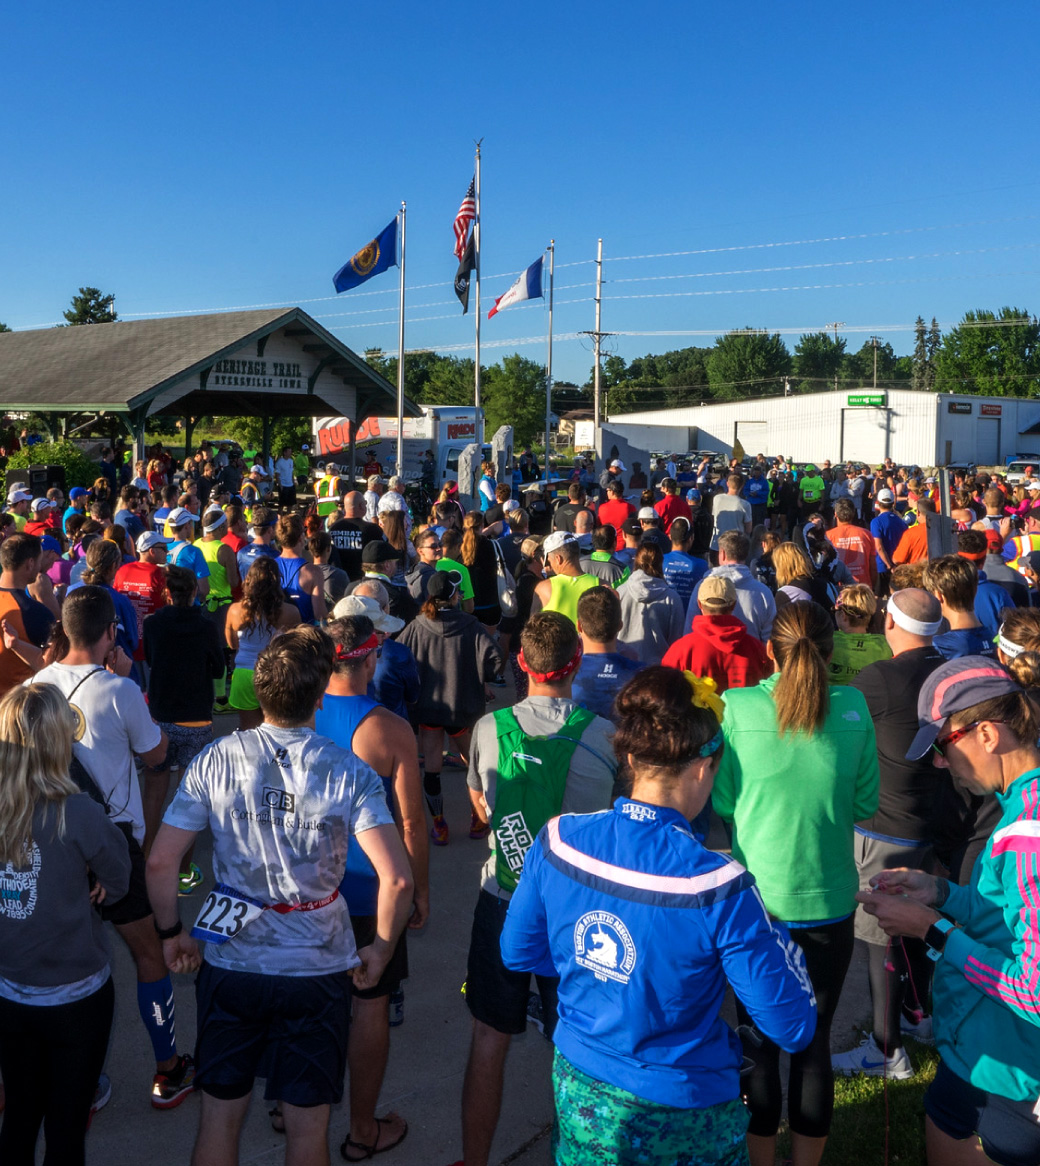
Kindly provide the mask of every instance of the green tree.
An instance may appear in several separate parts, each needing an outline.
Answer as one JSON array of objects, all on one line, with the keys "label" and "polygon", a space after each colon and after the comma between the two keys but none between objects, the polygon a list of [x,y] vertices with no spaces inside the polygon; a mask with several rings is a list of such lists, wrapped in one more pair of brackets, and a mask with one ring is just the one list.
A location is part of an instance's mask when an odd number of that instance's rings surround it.
[{"label": "green tree", "polygon": [[4,333],[12,331],[4,322],[0,322],[0,333]]},{"label": "green tree", "polygon": [[845,356],[847,341],[843,338],[835,338],[824,331],[810,334],[802,334],[795,348],[793,366],[795,375],[805,383],[802,387],[803,391],[822,391],[834,385]]},{"label": "green tree", "polygon": [[[213,418],[214,430],[222,436],[236,441],[245,449],[261,450],[263,437],[263,425],[261,417],[249,416],[236,417],[218,416]],[[288,445],[297,450],[305,443],[310,444],[313,438],[313,419],[306,417],[282,417],[273,420],[271,428],[271,449],[276,455],[283,446]]]},{"label": "green tree", "polygon": [[768,335],[748,327],[719,337],[706,362],[709,386],[713,397],[718,400],[729,400],[755,396],[773,395],[782,390],[784,376],[790,373],[792,365],[791,354],[778,333]]},{"label": "green tree", "polygon": [[930,389],[934,381],[933,368],[929,355],[926,326],[923,318],[919,315],[915,322],[915,346],[911,359],[912,365],[911,388],[918,391],[926,391]]},{"label": "green tree", "polygon": [[1000,396],[1040,396],[1040,326],[1036,317],[1015,307],[1002,307],[997,315],[987,310],[968,311],[958,326],[947,333],[937,354],[935,366],[935,387],[938,391]]},{"label": "green tree", "polygon": [[[841,378],[844,382],[858,386],[871,386],[874,381],[875,348],[868,339],[857,352],[848,354],[844,357]],[[879,387],[891,386],[907,381],[910,373],[909,358],[896,358],[891,343],[877,344],[876,353],[877,383]]]},{"label": "green tree", "polygon": [[76,444],[70,441],[38,443],[24,448],[11,455],[6,464],[6,470],[25,469],[32,465],[60,465],[65,468],[67,489],[77,486],[89,488],[99,475],[98,463],[90,460]]},{"label": "green tree", "polygon": [[114,294],[105,295],[99,289],[92,287],[80,287],[78,295],[73,296],[70,309],[62,312],[68,326],[74,326],[113,322],[118,318],[113,306],[115,298]]},{"label": "green tree", "polygon": [[512,425],[514,429],[514,442],[517,447],[528,443],[545,430],[545,370],[540,364],[514,353],[486,369],[482,378],[482,393],[486,419],[486,435],[489,439],[502,425]]}]

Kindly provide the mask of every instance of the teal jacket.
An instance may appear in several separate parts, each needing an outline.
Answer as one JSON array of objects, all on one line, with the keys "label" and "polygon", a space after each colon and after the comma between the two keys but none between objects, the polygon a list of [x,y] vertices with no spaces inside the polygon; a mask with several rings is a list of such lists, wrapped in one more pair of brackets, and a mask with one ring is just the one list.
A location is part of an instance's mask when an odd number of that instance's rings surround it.
[{"label": "teal jacket", "polygon": [[1014,1100],[1036,1101],[1040,1092],[1040,878],[1040,768],[1024,773],[997,797],[1003,809],[1002,817],[975,866],[968,886],[952,886],[942,910],[960,926],[949,934],[943,956],[936,965],[933,987],[933,1026],[941,1058],[957,1075],[978,1088]]},{"label": "teal jacket", "polygon": [[733,855],[754,875],[766,907],[773,916],[792,925],[841,918],[853,912],[859,883],[854,854],[854,823],[875,814],[878,802],[879,774],[874,728],[864,697],[858,690],[844,686],[830,687],[830,708],[821,731],[779,736],[773,695],[779,672],[754,687],[727,691],[723,730],[726,744],[712,794],[712,806],[722,818],[733,823]]}]

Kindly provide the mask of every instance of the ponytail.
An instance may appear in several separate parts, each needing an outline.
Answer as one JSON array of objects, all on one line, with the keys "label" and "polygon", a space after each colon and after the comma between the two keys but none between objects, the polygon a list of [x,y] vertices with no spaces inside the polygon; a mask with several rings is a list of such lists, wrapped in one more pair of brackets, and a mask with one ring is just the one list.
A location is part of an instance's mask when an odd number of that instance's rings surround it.
[{"label": "ponytail", "polygon": [[796,602],[785,606],[776,616],[770,640],[780,673],[773,693],[780,734],[800,732],[811,733],[822,728],[829,710],[828,660],[833,650],[833,628],[828,613],[815,602]]}]

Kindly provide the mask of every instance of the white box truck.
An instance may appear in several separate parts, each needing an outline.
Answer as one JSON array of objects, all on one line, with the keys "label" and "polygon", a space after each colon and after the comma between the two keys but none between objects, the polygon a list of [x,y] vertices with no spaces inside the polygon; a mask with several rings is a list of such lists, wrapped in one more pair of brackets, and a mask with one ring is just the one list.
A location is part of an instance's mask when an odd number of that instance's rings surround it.
[{"label": "white box truck", "polygon": [[[427,450],[432,450],[434,461],[433,484],[438,492],[445,479],[458,479],[459,456],[467,445],[475,443],[482,445],[485,458],[491,459],[491,446],[484,443],[484,411],[478,407],[422,406],[423,416],[404,420],[403,449],[403,466],[399,472],[396,467],[397,417],[371,417],[360,424],[355,435],[355,465],[359,472],[368,452],[372,451],[387,475],[397,473],[408,482],[418,482],[422,477],[423,461]],[[314,421],[314,455],[321,461],[338,460],[344,470],[349,450],[352,420],[342,417],[321,417]]]}]

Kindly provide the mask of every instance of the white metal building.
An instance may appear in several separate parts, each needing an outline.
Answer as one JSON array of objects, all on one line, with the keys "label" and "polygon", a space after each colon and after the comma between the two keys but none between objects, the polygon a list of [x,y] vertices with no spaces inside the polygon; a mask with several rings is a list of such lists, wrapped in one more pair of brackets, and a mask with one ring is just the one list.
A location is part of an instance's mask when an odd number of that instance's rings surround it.
[{"label": "white metal building", "polygon": [[888,457],[903,465],[935,466],[964,461],[992,467],[1017,454],[1040,455],[1040,399],[968,396],[903,390],[874,391],[869,388],[612,415],[605,424],[638,449],[652,451],[714,450],[729,454],[738,441],[746,454],[784,455],[797,461],[854,460],[876,464]]}]

